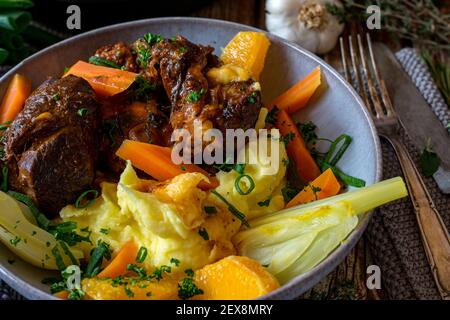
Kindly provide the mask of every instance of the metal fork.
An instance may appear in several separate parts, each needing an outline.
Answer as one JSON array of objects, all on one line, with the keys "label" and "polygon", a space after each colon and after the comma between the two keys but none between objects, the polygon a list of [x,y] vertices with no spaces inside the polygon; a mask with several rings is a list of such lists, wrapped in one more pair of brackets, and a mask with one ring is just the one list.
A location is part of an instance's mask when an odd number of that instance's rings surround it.
[{"label": "metal fork", "polygon": [[[404,146],[400,141],[398,131],[400,123],[390,99],[384,82],[379,73],[371,43],[370,35],[366,34],[366,48],[358,33],[355,38],[350,35],[348,39],[348,49],[346,48],[344,38],[340,37],[340,47],[342,64],[347,81],[354,84],[355,89],[360,92],[367,108],[372,117],[380,135],[390,142],[400,162],[415,212],[428,261],[442,299],[450,299],[450,236],[437,210],[413,161]],[[351,81],[354,74],[355,81]]]}]

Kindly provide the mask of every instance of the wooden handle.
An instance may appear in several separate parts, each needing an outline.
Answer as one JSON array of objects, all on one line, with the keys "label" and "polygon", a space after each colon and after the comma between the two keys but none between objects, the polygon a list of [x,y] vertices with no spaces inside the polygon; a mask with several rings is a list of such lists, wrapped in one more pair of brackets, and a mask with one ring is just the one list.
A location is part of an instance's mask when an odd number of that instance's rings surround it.
[{"label": "wooden handle", "polygon": [[424,246],[427,257],[435,280],[439,291],[443,299],[450,299],[450,236],[436,208],[414,163],[403,145],[395,139],[386,137],[393,147],[396,153],[402,168],[411,199],[413,203]]}]

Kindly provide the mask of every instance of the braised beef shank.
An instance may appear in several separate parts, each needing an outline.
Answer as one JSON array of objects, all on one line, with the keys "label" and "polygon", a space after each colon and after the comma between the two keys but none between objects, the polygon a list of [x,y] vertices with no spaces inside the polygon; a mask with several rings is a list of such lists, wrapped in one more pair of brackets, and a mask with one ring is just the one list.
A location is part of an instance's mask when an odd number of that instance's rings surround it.
[{"label": "braised beef shank", "polygon": [[9,181],[10,189],[26,194],[34,200],[40,210],[49,215],[56,215],[62,207],[75,201],[82,192],[89,188],[95,177],[95,166],[97,158],[97,144],[96,140],[98,124],[98,118],[97,114],[99,106],[92,89],[86,81],[74,76],[68,76],[61,79],[49,79],[36,89],[27,100],[23,110],[17,117],[10,127],[6,130],[3,141],[5,153],[4,160],[9,170]]}]

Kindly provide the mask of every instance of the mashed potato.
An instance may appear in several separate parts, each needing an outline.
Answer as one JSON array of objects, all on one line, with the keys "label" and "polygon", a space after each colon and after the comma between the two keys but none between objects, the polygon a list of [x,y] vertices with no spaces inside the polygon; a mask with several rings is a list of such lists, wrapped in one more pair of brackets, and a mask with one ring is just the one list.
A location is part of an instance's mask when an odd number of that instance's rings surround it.
[{"label": "mashed potato", "polygon": [[[128,240],[133,240],[140,246],[147,247],[148,255],[144,263],[147,270],[151,270],[162,265],[169,265],[171,258],[180,260],[180,270],[191,268],[195,270],[236,252],[230,239],[237,233],[241,225],[240,221],[229,212],[226,205],[216,196],[197,188],[198,183],[206,177],[199,173],[185,173],[165,182],[159,182],[139,179],[129,161],[117,184],[111,183],[102,183],[102,195],[86,208],[78,209],[71,205],[65,207],[60,213],[63,220],[77,222],[79,229],[88,227],[91,232],[92,245],[84,242],[77,245],[88,257],[92,248],[100,239],[108,243],[116,253]],[[250,218],[282,209],[285,205],[280,190],[283,185],[286,169],[282,160],[287,158],[283,143],[278,142],[274,145],[279,149],[279,165],[275,174],[269,174],[269,166],[264,165],[266,159],[258,158],[258,163],[246,165],[245,173],[251,176],[255,183],[255,188],[249,195],[243,196],[238,193],[234,185],[238,173],[234,171],[217,173],[220,185],[217,189],[226,199]],[[204,207],[215,207],[215,213],[206,213]],[[257,203],[271,198],[267,206],[261,206]],[[251,148],[247,146],[244,152],[249,153]]]},{"label": "mashed potato", "polygon": [[[226,199],[247,216],[247,220],[258,216],[280,210],[284,208],[284,200],[281,191],[285,184],[286,164],[287,159],[288,159],[284,145],[280,140],[276,140],[274,144],[278,149],[279,155],[277,164],[275,165],[277,169],[275,174],[271,173],[270,168],[270,157],[272,153],[270,149],[271,143],[268,143],[269,148],[266,156],[262,157],[252,145],[251,141],[242,152],[246,152],[246,159],[251,159],[253,156],[257,163],[251,164],[246,164],[244,173],[250,175],[255,183],[255,187],[251,193],[247,195],[242,195],[235,189],[235,182],[239,174],[234,170],[227,172],[220,171],[217,175],[220,185],[216,190],[223,195]],[[270,199],[267,206],[260,203],[268,200]]]},{"label": "mashed potato", "polygon": [[[181,261],[180,267],[182,271],[187,268],[197,269],[231,254],[235,254],[235,250],[230,240],[240,227],[240,222],[231,215],[222,203],[218,202],[214,199],[207,199],[207,193],[197,188],[198,182],[206,178],[200,173],[188,173],[178,176],[163,184],[139,179],[129,162],[117,185],[109,183],[102,183],[102,196],[96,199],[94,203],[84,209],[78,209],[73,206],[68,206],[63,209],[60,214],[65,221],[76,221],[79,228],[88,227],[92,232],[91,238],[94,244],[100,239],[109,243],[114,251],[119,250],[126,241],[133,240],[140,246],[148,248],[148,256],[145,262],[145,266],[149,271],[163,264],[168,265],[172,257]],[[88,258],[92,246],[82,242],[80,247]],[[205,206],[215,206],[217,212],[213,214],[207,214],[203,211]],[[205,240],[199,233],[200,228],[206,230],[209,240]],[[152,192],[139,191],[144,188],[153,187]]]}]

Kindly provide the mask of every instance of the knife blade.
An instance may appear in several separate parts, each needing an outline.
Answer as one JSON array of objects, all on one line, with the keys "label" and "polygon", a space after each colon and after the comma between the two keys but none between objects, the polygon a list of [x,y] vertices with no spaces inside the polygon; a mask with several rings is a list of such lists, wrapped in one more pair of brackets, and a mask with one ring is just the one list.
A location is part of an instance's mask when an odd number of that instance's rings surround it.
[{"label": "knife blade", "polygon": [[432,147],[439,157],[441,162],[438,170],[433,176],[441,191],[446,194],[450,194],[450,136],[448,132],[444,127],[408,75],[403,69],[389,48],[384,44],[377,42],[373,46],[380,73],[386,84],[391,99],[400,121],[416,148],[421,151],[425,146],[428,140],[431,139]]}]

